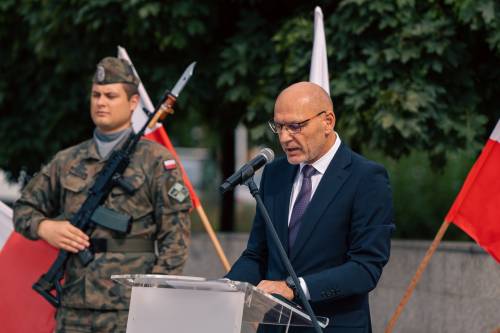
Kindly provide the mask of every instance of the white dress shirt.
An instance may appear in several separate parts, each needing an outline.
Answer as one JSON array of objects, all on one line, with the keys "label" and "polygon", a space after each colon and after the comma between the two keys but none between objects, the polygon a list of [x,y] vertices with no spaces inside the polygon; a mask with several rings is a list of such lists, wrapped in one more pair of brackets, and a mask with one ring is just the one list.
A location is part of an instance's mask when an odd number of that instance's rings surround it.
[{"label": "white dress shirt", "polygon": [[[341,140],[338,134],[335,131],[336,137],[335,142],[331,148],[323,156],[313,163],[311,164],[317,172],[311,177],[311,201],[323,176],[341,144]],[[290,200],[289,207],[288,224],[290,224],[291,214],[292,214],[293,206],[301,189],[303,176],[301,172],[306,163],[301,163],[293,184]],[[309,300],[310,296],[307,285],[302,277],[299,277],[301,287],[307,299]],[[301,223],[307,223],[306,221]]]}]

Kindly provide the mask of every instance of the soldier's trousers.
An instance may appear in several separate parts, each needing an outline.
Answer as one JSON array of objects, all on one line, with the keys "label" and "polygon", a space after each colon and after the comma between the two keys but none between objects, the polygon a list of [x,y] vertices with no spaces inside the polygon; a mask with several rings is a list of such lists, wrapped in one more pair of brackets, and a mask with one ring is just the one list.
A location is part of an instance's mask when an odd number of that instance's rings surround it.
[{"label": "soldier's trousers", "polygon": [[57,310],[56,319],[57,323],[55,333],[102,333],[106,332],[121,333],[125,333],[128,315],[128,310],[121,311],[109,310],[76,309],[73,308],[62,307]]}]

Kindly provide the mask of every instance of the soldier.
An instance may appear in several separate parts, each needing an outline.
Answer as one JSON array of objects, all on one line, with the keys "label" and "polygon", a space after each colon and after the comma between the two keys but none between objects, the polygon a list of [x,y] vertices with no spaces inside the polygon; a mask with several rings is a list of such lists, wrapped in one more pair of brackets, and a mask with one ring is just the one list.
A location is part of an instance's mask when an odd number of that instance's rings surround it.
[{"label": "soldier", "polygon": [[120,187],[114,187],[105,202],[105,207],[132,216],[131,228],[126,235],[98,226],[92,232],[90,237],[67,221],[79,210],[96,175],[102,168],[113,149],[120,147],[132,132],[131,115],[139,101],[138,89],[139,81],[126,61],[108,56],[99,62],[93,79],[90,111],[95,127],[93,138],[59,152],[28,184],[14,207],[15,230],[32,240],[43,239],[56,248],[76,253],[92,245],[96,258],[85,267],[79,261],[77,256],[70,256],[66,266],[60,307],[56,314],[57,325],[56,332],[125,332],[130,295],[130,289],[113,282],[109,277],[113,274],[144,274],[149,273],[180,274],[186,260],[190,233],[189,210],[192,206],[180,173],[171,154],[163,146],[148,140],[140,140],[123,177],[133,188],[133,193],[127,193]]}]

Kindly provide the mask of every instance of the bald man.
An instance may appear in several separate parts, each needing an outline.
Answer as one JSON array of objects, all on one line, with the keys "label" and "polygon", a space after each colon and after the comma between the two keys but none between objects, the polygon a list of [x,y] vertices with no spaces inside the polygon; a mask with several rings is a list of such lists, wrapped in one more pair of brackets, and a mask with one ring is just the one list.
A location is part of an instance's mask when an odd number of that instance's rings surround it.
[{"label": "bald man", "polygon": [[[271,130],[277,134],[286,158],[280,158],[265,167],[261,181],[260,192],[280,239],[299,278],[300,284],[316,315],[330,318],[330,324],[323,332],[371,332],[371,325],[368,294],[376,285],[389,258],[390,246],[390,237],[394,228],[391,191],[387,173],[383,167],[351,151],[335,131],[335,116],[332,101],[326,92],[318,85],[308,82],[301,82],[292,85],[281,92],[275,103],[274,118],[268,122]],[[262,216],[257,211],[246,249],[226,277],[231,279],[249,282],[270,293],[277,294],[299,303],[297,288],[291,279],[267,230]],[[313,328],[295,327],[290,332],[314,332]],[[274,332],[280,329],[268,327],[264,331]]]}]

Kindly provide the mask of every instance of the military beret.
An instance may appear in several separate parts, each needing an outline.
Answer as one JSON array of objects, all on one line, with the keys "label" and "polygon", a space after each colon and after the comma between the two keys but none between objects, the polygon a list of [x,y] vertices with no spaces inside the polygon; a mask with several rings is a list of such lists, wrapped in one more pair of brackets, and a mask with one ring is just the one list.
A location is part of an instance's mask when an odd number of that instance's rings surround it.
[{"label": "military beret", "polygon": [[93,78],[93,82],[97,84],[102,84],[125,83],[132,84],[138,86],[140,82],[138,78],[134,73],[132,66],[125,60],[113,57],[106,57],[100,61],[97,65],[97,69],[95,73]]}]

